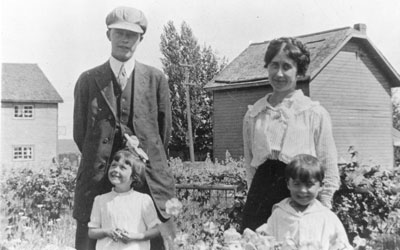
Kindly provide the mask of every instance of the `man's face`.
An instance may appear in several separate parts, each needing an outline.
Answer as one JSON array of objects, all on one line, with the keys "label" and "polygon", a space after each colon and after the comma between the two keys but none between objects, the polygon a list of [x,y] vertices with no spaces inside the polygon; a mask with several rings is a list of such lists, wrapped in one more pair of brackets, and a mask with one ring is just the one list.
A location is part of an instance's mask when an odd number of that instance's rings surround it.
[{"label": "man's face", "polygon": [[130,59],[133,55],[137,47],[141,40],[141,34],[127,30],[119,29],[111,29],[107,31],[107,38],[111,41],[112,49],[112,56],[118,60],[124,62]]}]

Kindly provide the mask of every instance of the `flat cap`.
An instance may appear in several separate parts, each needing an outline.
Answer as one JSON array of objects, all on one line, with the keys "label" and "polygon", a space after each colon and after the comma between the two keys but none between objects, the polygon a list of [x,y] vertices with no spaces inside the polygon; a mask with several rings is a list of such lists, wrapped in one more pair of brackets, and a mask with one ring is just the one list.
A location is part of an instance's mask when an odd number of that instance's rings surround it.
[{"label": "flat cap", "polygon": [[126,7],[122,6],[116,8],[109,13],[106,18],[106,24],[109,29],[113,28],[117,29],[121,29],[128,30],[138,33],[145,34],[147,27],[147,20],[142,11],[131,7]]}]

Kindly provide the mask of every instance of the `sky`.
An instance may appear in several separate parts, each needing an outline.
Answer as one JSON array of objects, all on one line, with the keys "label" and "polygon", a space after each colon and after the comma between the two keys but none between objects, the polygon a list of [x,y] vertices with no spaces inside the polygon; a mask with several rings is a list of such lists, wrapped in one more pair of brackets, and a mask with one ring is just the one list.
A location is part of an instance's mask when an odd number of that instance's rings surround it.
[{"label": "sky", "polygon": [[73,90],[77,79],[82,72],[101,64],[108,60],[111,50],[106,34],[105,16],[116,6],[130,6],[140,9],[145,13],[149,24],[144,39],[139,46],[136,53],[137,60],[161,69],[160,35],[168,21],[173,21],[177,29],[184,20],[191,28],[200,45],[211,46],[219,57],[226,57],[230,62],[237,56],[252,42],[260,42],[283,36],[296,36],[345,27],[351,27],[357,23],[367,24],[367,35],[373,44],[380,50],[397,72],[400,72],[400,1],[395,0],[226,0],[63,0],[1,0],[1,51],[0,57],[3,63],[34,63],[38,65],[65,101],[59,107],[60,138],[72,138]]}]

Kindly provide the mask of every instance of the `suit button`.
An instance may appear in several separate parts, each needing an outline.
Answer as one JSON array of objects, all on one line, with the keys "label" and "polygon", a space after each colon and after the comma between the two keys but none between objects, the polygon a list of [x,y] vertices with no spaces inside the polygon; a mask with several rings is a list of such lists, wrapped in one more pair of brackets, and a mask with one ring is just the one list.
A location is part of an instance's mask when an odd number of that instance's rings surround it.
[{"label": "suit button", "polygon": [[104,144],[106,144],[110,141],[109,138],[104,138],[103,141]]}]

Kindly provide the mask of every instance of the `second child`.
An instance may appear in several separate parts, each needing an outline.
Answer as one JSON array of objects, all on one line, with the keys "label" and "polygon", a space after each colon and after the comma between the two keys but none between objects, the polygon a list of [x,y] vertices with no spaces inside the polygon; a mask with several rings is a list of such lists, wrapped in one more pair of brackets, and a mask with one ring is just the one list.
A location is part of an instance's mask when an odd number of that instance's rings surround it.
[{"label": "second child", "polygon": [[162,222],[158,218],[155,206],[150,196],[134,190],[143,186],[145,179],[144,174],[145,168],[145,164],[135,153],[128,150],[120,150],[115,155],[108,171],[108,177],[111,183],[114,187],[111,192],[102,195],[96,196],[94,202],[89,224],[88,225],[89,229],[88,234],[91,239],[97,239],[96,250],[146,250],[150,249],[150,239],[154,238],[160,235],[160,231],[156,226]]},{"label": "second child", "polygon": [[324,250],[333,249],[353,249],[349,243],[345,230],[340,220],[331,210],[324,206],[316,198],[323,187],[324,171],[317,158],[310,155],[302,154],[294,157],[285,170],[285,175],[288,188],[291,196],[274,205],[272,213],[267,222],[258,228],[256,232],[273,237],[279,242],[286,242],[290,241],[298,247],[312,245]]}]

